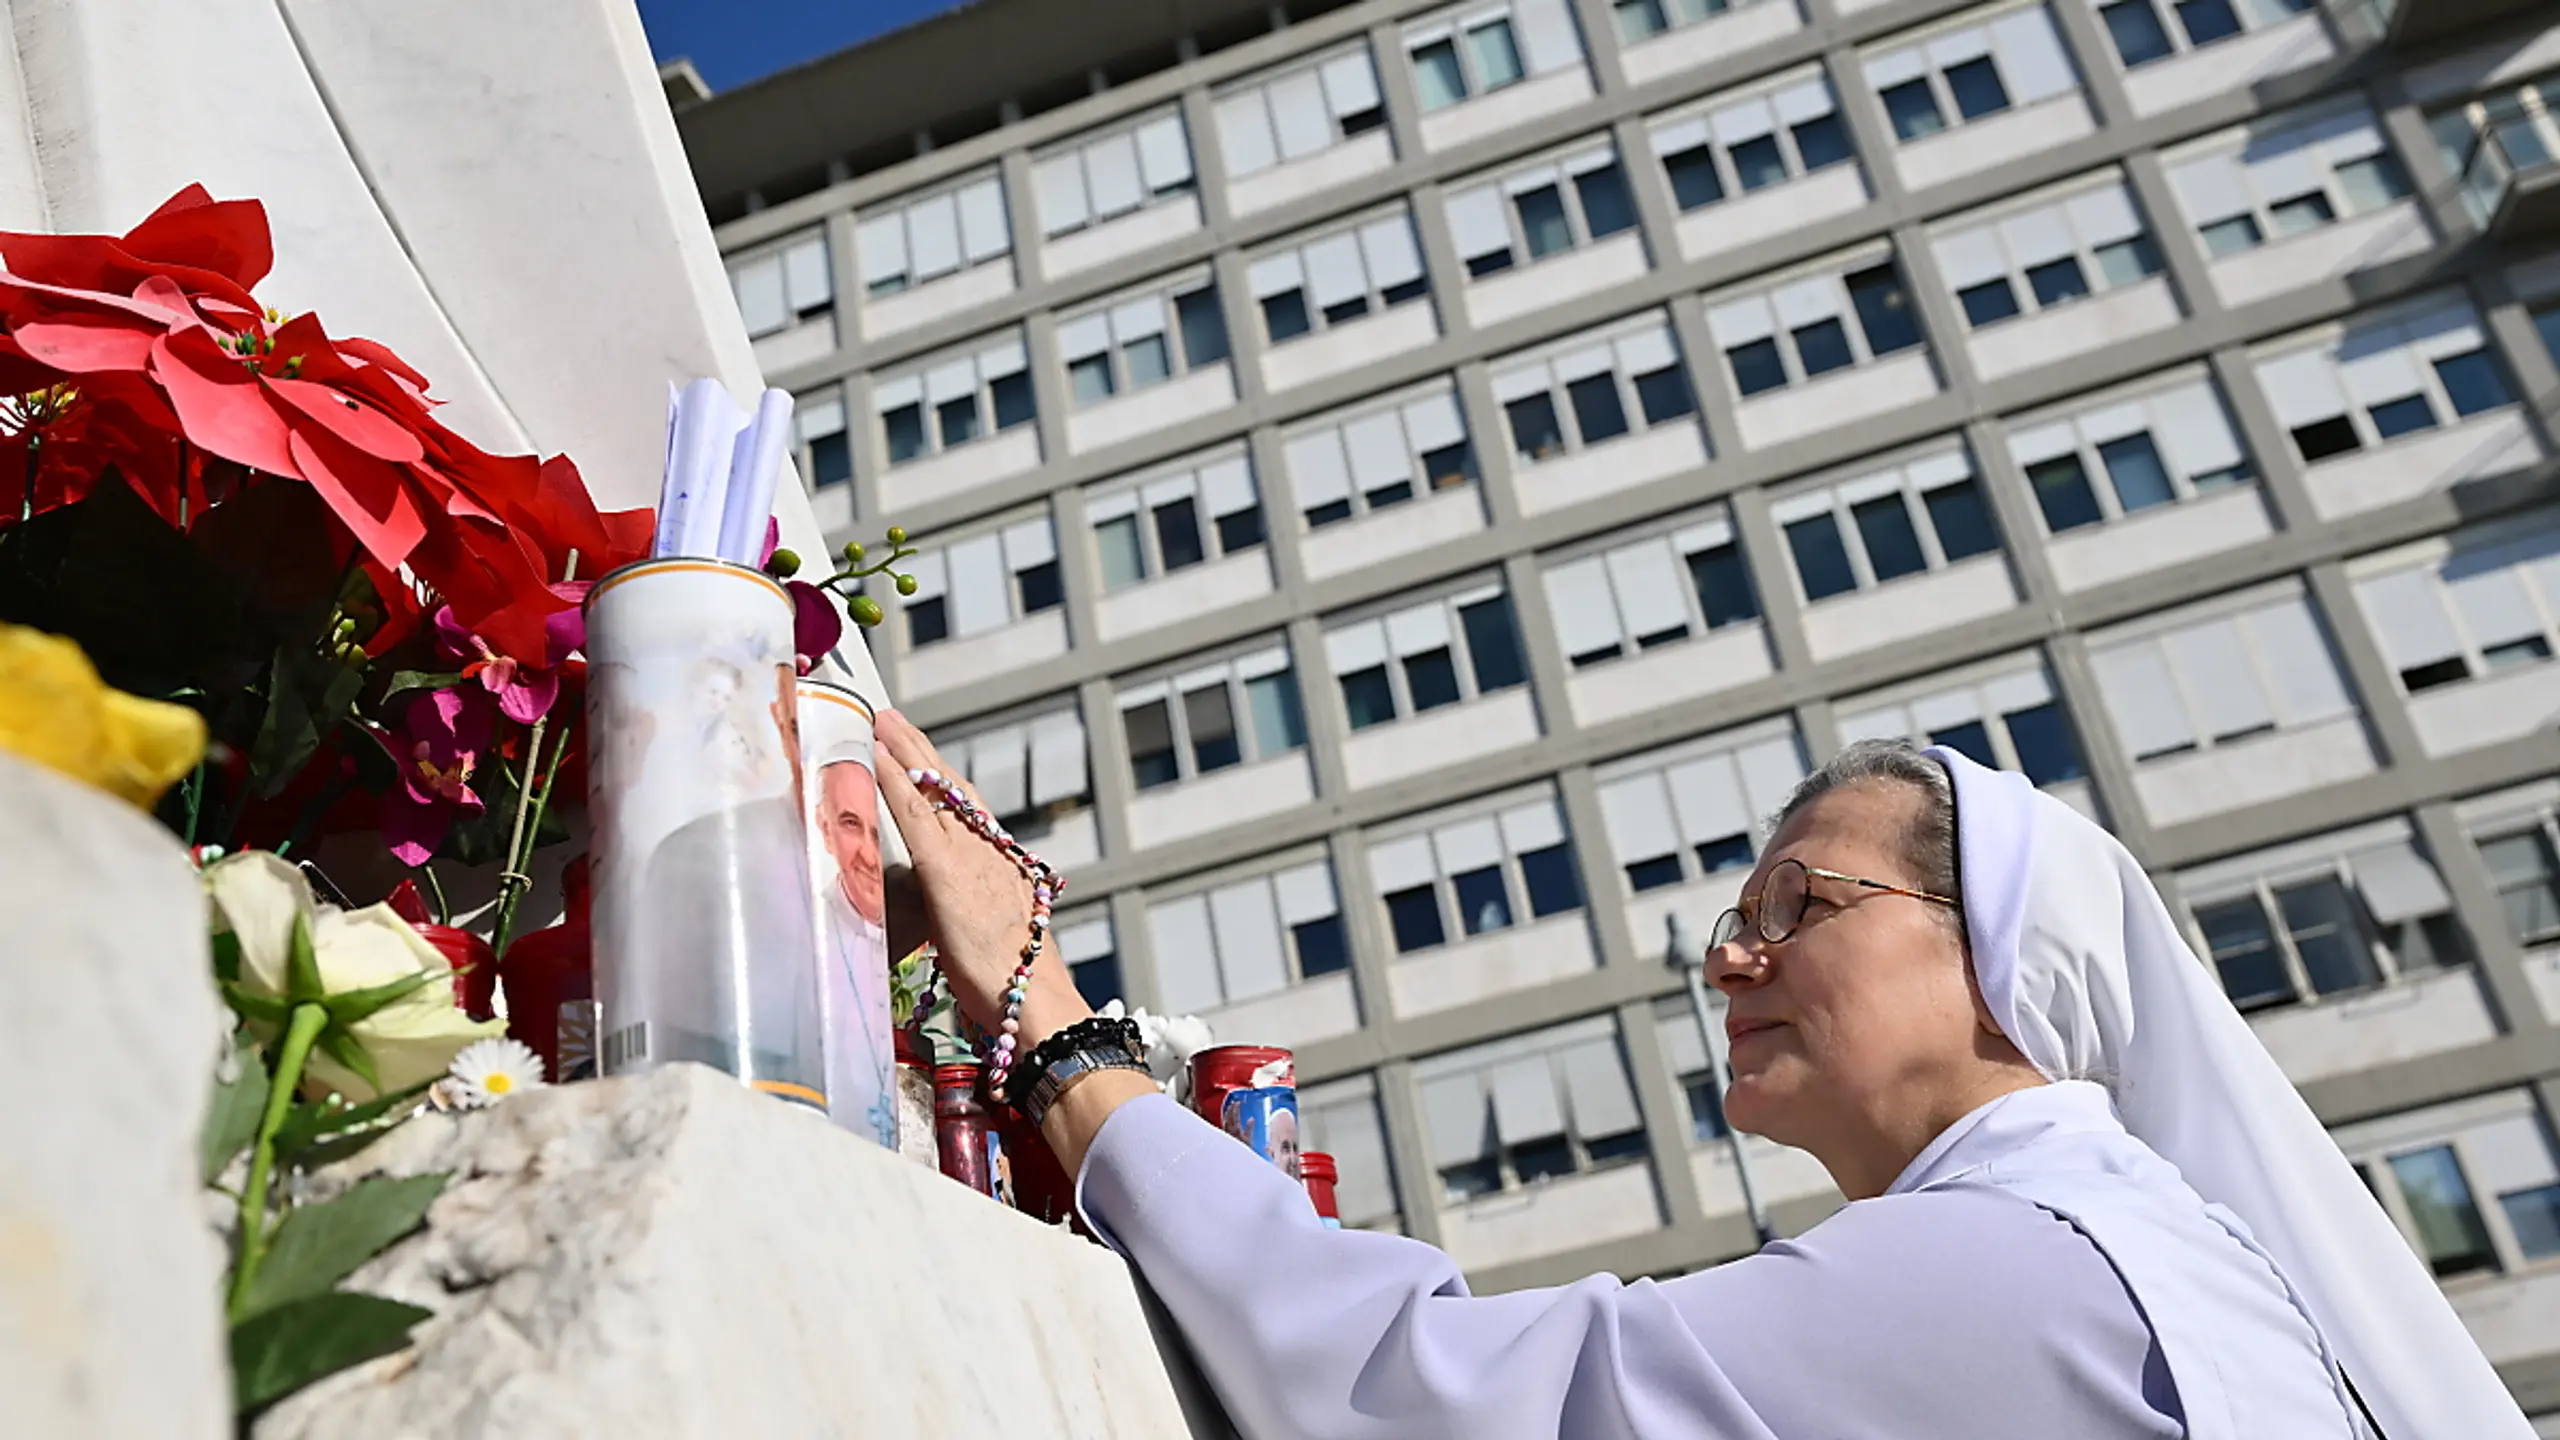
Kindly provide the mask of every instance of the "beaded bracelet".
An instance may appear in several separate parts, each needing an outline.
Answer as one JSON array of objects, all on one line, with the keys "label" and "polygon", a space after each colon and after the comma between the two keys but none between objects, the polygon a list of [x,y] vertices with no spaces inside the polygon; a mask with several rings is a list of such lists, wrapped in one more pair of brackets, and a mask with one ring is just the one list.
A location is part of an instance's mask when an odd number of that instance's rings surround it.
[{"label": "beaded bracelet", "polygon": [[[1020,1014],[1033,968],[1044,948],[1054,904],[1064,891],[1066,882],[1043,859],[1024,848],[956,784],[932,770],[910,769],[908,779],[933,798],[935,809],[952,811],[965,827],[1004,853],[1034,886],[1028,940],[1004,993],[1003,1011],[998,1034],[969,1036],[980,1050],[987,1069],[986,1084],[990,1099],[1006,1101],[1020,1035]],[[927,1014],[933,998],[930,988],[919,998],[917,1016]],[[939,954],[928,944],[928,958],[938,965]]]},{"label": "beaded bracelet", "polygon": [[1126,1049],[1143,1061],[1146,1051],[1143,1032],[1133,1019],[1092,1016],[1054,1032],[1031,1051],[1021,1068],[1035,1079],[1074,1050],[1115,1046]]}]

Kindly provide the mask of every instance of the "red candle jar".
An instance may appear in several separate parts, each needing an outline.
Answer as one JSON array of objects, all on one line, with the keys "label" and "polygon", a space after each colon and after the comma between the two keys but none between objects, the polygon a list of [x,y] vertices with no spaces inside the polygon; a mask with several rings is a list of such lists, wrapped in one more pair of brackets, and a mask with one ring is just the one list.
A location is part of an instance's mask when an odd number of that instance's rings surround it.
[{"label": "red candle jar", "polygon": [[[546,1075],[556,1080],[586,1077],[564,1073],[560,1051],[560,1019],[563,1006],[593,1000],[587,856],[579,856],[564,869],[562,882],[567,914],[561,924],[524,934],[512,941],[497,976],[503,980],[508,1007],[508,1033],[542,1058]],[[593,1064],[593,1056],[578,1057],[581,1070]]]},{"label": "red candle jar", "polygon": [[1335,1188],[1339,1173],[1333,1156],[1322,1152],[1302,1151],[1300,1155],[1300,1169],[1302,1182],[1318,1215],[1336,1227],[1340,1224]]},{"label": "red candle jar", "polygon": [[1215,1126],[1223,1124],[1222,1108],[1227,1094],[1236,1089],[1294,1087],[1293,1052],[1283,1048],[1227,1044],[1200,1051],[1190,1059],[1190,1102],[1193,1109]]},{"label": "red candle jar", "polygon": [[494,1003],[498,984],[497,964],[493,950],[485,939],[457,927],[428,923],[412,925],[419,935],[443,955],[458,975],[457,986],[461,1008],[474,1020],[485,1021],[495,1017]]},{"label": "red candle jar", "polygon": [[1010,1203],[1007,1158],[997,1118],[978,1094],[983,1067],[973,1062],[937,1065],[933,1070],[935,1123],[938,1155],[942,1173],[980,1193]]},{"label": "red candle jar", "polygon": [[1039,1131],[1019,1111],[1005,1108],[1001,1130],[1013,1182],[1012,1201],[1016,1208],[1046,1223],[1055,1224],[1074,1217],[1074,1184]]}]

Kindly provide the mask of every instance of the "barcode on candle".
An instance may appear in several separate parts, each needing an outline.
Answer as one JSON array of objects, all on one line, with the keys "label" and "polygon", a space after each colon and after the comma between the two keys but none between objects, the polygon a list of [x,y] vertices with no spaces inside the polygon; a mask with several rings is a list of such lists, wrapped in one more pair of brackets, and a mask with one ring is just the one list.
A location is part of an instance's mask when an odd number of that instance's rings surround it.
[{"label": "barcode on candle", "polygon": [[607,1035],[602,1052],[602,1071],[610,1075],[648,1058],[647,1024],[644,1020]]}]

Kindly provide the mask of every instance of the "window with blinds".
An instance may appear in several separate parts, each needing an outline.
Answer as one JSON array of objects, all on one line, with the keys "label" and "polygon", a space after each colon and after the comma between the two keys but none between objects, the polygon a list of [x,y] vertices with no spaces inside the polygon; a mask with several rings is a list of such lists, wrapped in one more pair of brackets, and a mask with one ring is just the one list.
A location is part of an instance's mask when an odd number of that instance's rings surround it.
[{"label": "window with blinds", "polygon": [[1102,134],[1084,136],[1034,157],[1031,176],[1043,235],[1052,239],[1190,195],[1195,185],[1190,141],[1178,108],[1167,107]]},{"label": "window with blinds", "polygon": [[888,464],[895,466],[922,460],[1036,420],[1036,406],[1023,342],[1017,333],[880,377],[874,381],[873,399]]},{"label": "window with blinds", "polygon": [[2138,213],[2130,190],[2120,178],[1983,223],[1963,224],[1938,234],[1930,243],[1944,278],[1958,301],[1970,327],[1980,329],[2028,314],[2045,312],[2098,293],[2135,285],[2161,272],[2161,258]]},{"label": "window with blinds", "polygon": [[2179,874],[2179,890],[2207,954],[2235,1005],[2247,1012],[2359,993],[2401,978],[2469,961],[2469,945],[2439,870],[2419,845],[2408,818],[2394,818],[2226,860]]},{"label": "window with blinds", "polygon": [[1755,586],[1726,509],[1720,505],[1669,532],[1610,545],[1600,552],[1549,566],[1543,574],[1551,614],[1567,658],[1576,669],[1599,665],[1642,651],[1670,645],[1732,625],[1758,620],[1761,614]]},{"label": "window with blinds", "polygon": [[1718,96],[1693,109],[1655,122],[1648,131],[1651,147],[1663,169],[1678,209],[1688,212],[1798,180],[1830,166],[1855,161],[1855,149],[1828,80],[1818,65],[1754,86],[1750,92]]},{"label": "window with blinds", "polygon": [[2406,200],[2411,188],[2372,111],[2359,103],[2306,115],[2299,113],[2261,121],[2244,130],[2216,137],[2168,157],[2167,175],[2180,209],[2214,259],[2236,254]]},{"label": "window with blinds", "polygon": [[1491,5],[1476,4],[1434,14],[1404,28],[1403,41],[1422,109],[1426,115],[1511,86],[1534,76],[1582,65],[1585,51],[1568,0],[1497,0]]},{"label": "window with blinds", "polygon": [[2091,658],[2106,710],[2126,753],[2139,762],[2311,725],[2357,713],[2328,639],[2307,598],[2295,587],[2231,605],[2198,606],[2146,625],[2138,638],[2091,637]]},{"label": "window with blinds", "polygon": [[1442,1203],[1455,1204],[1640,1159],[1649,1153],[1624,1051],[1613,1018],[1599,1016],[1424,1059],[1414,1067],[1431,1159],[1439,1174]]},{"label": "window with blinds", "polygon": [[1825,268],[1758,291],[1715,301],[1706,308],[1709,331],[1724,356],[1737,396],[1748,398],[1868,364],[1924,343],[1920,323],[1897,265],[1887,251],[1837,269]]},{"label": "window with blinds", "polygon": [[2440,1278],[2489,1271],[2517,1271],[2560,1254],[2560,1149],[2530,1090],[2516,1088],[2377,1117],[2333,1130],[2333,1137],[2429,1268]]},{"label": "window with blinds", "polygon": [[2061,415],[2013,424],[2005,442],[2030,487],[2049,535],[2100,526],[2252,481],[2256,475],[2238,434],[2211,380],[2199,378],[2164,389],[2079,406]]},{"label": "window with blinds", "polygon": [[813,491],[848,483],[853,473],[852,454],[842,387],[833,385],[795,396],[793,436],[799,467]]},{"label": "window with blinds", "polygon": [[2000,536],[1966,452],[1955,450],[1925,457],[1891,469],[1824,486],[1786,493],[1775,500],[1770,511],[1786,542],[1799,591],[1808,603],[1933,571],[2001,549]]},{"label": "window with blinds", "polygon": [[1620,41],[1625,44],[1633,45],[1673,31],[1701,23],[1716,16],[1772,0],[1612,0],[1612,7]]},{"label": "window with blinds", "polygon": [[1581,452],[1628,435],[1667,425],[1695,425],[1696,402],[1668,318],[1658,311],[1576,335],[1531,355],[1493,361],[1492,390],[1502,408],[1516,461],[1525,466]]},{"label": "window with blinds", "polygon": [[866,296],[879,297],[904,291],[1010,255],[1011,238],[1000,178],[990,171],[978,173],[936,193],[892,200],[858,213],[855,234],[856,257]]},{"label": "window with blinds", "polygon": [[1987,767],[2019,771],[2040,787],[2086,778],[2086,769],[2078,738],[2041,658],[2032,655],[2005,659],[1972,676],[1938,679],[1885,694],[1841,699],[1834,708],[1842,744],[1868,739],[1906,739],[1918,745],[1946,746]]},{"label": "window with blinds", "polygon": [[751,339],[763,338],[830,313],[833,303],[832,275],[823,228],[812,228],[752,253],[727,259],[727,268],[735,299]]},{"label": "window with blinds", "polygon": [[1444,206],[1458,255],[1471,278],[1480,278],[1570,252],[1616,234],[1632,232],[1638,223],[1634,203],[1616,148],[1604,138],[1508,170],[1483,182],[1460,182],[1447,193]]},{"label": "window with blinds", "polygon": [[1205,270],[1147,287],[1059,320],[1055,339],[1066,373],[1070,403],[1080,408],[1146,389],[1207,366],[1225,363],[1230,357],[1228,338],[1217,290]]},{"label": "window with blinds", "polygon": [[1316,860],[1234,880],[1197,893],[1149,900],[1148,913],[1157,979],[1157,1006],[1164,1014],[1193,1014],[1268,996],[1305,981],[1348,970],[1351,955],[1330,863]]},{"label": "window with blinds", "polygon": [[1756,864],[1768,819],[1775,816],[1809,771],[1805,750],[1792,722],[1781,718],[1725,731],[1610,765],[1595,776],[1611,853],[1629,894],[1684,884]]},{"label": "window with blinds", "polygon": [[1583,908],[1585,898],[1559,803],[1549,794],[1432,820],[1429,830],[1369,842],[1371,877],[1398,955],[1436,948]]},{"label": "window with blinds", "polygon": [[1323,153],[1363,134],[1384,129],[1385,117],[1376,70],[1366,41],[1359,41],[1217,93],[1212,102],[1227,178],[1238,180]]},{"label": "window with blinds", "polygon": [[1881,101],[1898,143],[1912,143],[1959,126],[2079,90],[2079,79],[2047,8],[2037,4],[1987,21],[1939,32],[1921,43],[1900,46],[1864,57],[1862,73]]},{"label": "window with blinds", "polygon": [[1313,239],[1297,240],[1253,258],[1247,267],[1248,285],[1262,316],[1266,338],[1273,346],[1366,318],[1427,297],[1429,288],[1410,212],[1401,206]]},{"label": "window with blinds", "polygon": [[2447,425],[2513,403],[2513,392],[2468,300],[2439,297],[2387,318],[2351,321],[2337,338],[2303,347],[2289,347],[2254,364],[2259,384],[2304,463],[2311,464]]},{"label": "window with blinds", "polygon": [[1327,418],[1284,439],[1284,463],[1295,502],[1308,528],[1315,529],[1393,507],[1426,493],[1468,484],[1477,470],[1456,393],[1443,384],[1389,403],[1368,405]]},{"label": "window with blinds", "polygon": [[1175,784],[1232,767],[1267,760],[1305,747],[1305,731],[1296,682],[1286,645],[1276,644],[1188,668],[1170,676],[1123,687],[1116,700],[1136,788],[1142,791]]},{"label": "window with blinds", "polygon": [[1184,464],[1135,484],[1106,484],[1088,492],[1086,506],[1098,553],[1103,587],[1108,592],[1130,588],[1202,563],[1259,548],[1265,537],[1261,510],[1249,460],[1241,452]]},{"label": "window with blinds", "polygon": [[2527,533],[2502,535],[2478,533],[2430,543],[2419,554],[2396,560],[2389,557],[2354,582],[2359,607],[2405,692],[2413,695],[2547,661],[2560,643],[2560,528],[2546,515]]},{"label": "window with blinds", "polygon": [[2168,0],[2111,0],[2096,7],[2120,64],[2128,71],[2197,51],[2315,10],[2315,0]]},{"label": "window with blinds", "polygon": [[1335,1189],[1337,1209],[1346,1228],[1392,1227],[1398,1217],[1395,1171],[1378,1099],[1375,1076],[1361,1074],[1298,1090],[1299,1113],[1306,1149],[1334,1157],[1338,1173]]},{"label": "window with blinds", "polygon": [[1496,583],[1401,607],[1386,614],[1330,627],[1325,633],[1326,659],[1342,696],[1351,730],[1357,731],[1524,685],[1527,678],[1507,592]]},{"label": "window with blinds", "polygon": [[912,650],[992,632],[1064,603],[1053,521],[1044,508],[1038,515],[922,552],[903,564],[917,586],[896,608],[904,617],[908,648]]},{"label": "window with blinds", "polygon": [[[992,814],[1027,840],[1056,818],[1091,806],[1091,791],[1086,732],[1080,713],[1071,701],[1054,704],[999,723],[937,736],[937,751],[974,786]],[[1065,949],[1072,965],[1111,957],[1107,919],[1099,949],[1077,945]],[[1059,931],[1063,943],[1068,927],[1062,924]],[[1117,990],[1116,968],[1110,986]]]}]

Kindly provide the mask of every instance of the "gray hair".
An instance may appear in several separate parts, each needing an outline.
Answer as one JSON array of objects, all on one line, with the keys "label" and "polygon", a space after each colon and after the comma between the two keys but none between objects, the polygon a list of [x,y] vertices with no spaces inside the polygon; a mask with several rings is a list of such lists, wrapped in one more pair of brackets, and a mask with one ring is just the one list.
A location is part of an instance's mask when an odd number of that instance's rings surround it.
[{"label": "gray hair", "polygon": [[1776,818],[1773,831],[1825,794],[1851,786],[1892,785],[1916,794],[1919,804],[1899,840],[1899,849],[1913,886],[1950,898],[1961,898],[1952,783],[1945,769],[1905,740],[1862,740],[1849,745],[1798,784]]}]

